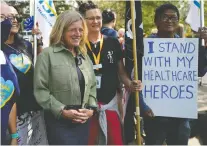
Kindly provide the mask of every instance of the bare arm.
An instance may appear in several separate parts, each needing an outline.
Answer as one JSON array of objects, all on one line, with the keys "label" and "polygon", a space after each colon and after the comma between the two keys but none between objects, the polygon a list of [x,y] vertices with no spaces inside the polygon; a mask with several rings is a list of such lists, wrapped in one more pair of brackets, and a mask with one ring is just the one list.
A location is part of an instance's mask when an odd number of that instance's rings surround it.
[{"label": "bare arm", "polygon": [[[16,108],[16,103],[14,103],[10,113],[9,116],[9,130],[10,134],[13,134],[17,132],[16,119],[17,115]],[[17,138],[12,138],[11,145],[17,145],[18,143],[17,142]]]},{"label": "bare arm", "polygon": [[121,82],[128,88],[130,88],[131,81],[126,72],[123,62],[123,60],[120,60],[118,63],[118,72]]},{"label": "bare arm", "polygon": [[199,29],[200,34],[200,38],[205,39],[203,40],[207,41],[207,27],[204,27]]},{"label": "bare arm", "polygon": [[118,73],[121,81],[125,86],[126,88],[133,92],[137,91],[141,91],[142,89],[142,84],[140,80],[135,80],[131,81],[131,80],[128,76],[125,69],[123,62],[123,60],[120,60],[118,63]]}]

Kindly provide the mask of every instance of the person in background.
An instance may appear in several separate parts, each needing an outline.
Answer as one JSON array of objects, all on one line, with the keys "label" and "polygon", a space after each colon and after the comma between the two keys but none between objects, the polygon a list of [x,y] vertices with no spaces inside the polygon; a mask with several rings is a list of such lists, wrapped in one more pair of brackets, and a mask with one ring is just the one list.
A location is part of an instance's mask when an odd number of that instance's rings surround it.
[{"label": "person in background", "polygon": [[103,25],[101,29],[101,32],[102,34],[107,36],[110,37],[118,38],[118,35],[116,30],[114,30],[116,23],[116,16],[115,12],[109,9],[105,10],[102,12],[102,21]]},{"label": "person in background", "polygon": [[50,145],[87,145],[88,141],[89,127],[89,120],[93,115],[97,107],[96,92],[96,82],[95,77],[90,59],[87,54],[87,51],[85,47],[85,42],[87,35],[87,27],[83,18],[78,12],[68,10],[59,15],[54,25],[50,35],[50,46],[42,51],[38,56],[35,68],[34,79],[34,93],[37,101],[45,111],[45,119],[48,141]]},{"label": "person in background", "polygon": [[33,27],[32,30],[32,34],[35,35],[35,34],[40,38],[37,38],[37,55],[38,55],[42,52],[43,48],[43,37],[41,35],[41,31],[39,30],[39,26],[37,21],[36,26],[37,27]]},{"label": "person in background", "polygon": [[[115,12],[111,11],[113,10],[107,9],[102,12],[102,23],[103,25],[101,29],[101,33],[106,36],[109,37],[113,37],[118,39],[118,34],[116,30],[114,30],[116,23],[116,16]],[[122,89],[123,87],[123,83],[122,85],[121,83],[119,88],[117,88],[117,96],[120,98],[117,98],[119,112],[120,114],[120,116],[123,117],[123,113],[124,111],[122,103],[123,101],[122,102],[123,93]],[[123,122],[123,118],[122,118],[122,122]],[[121,46],[122,45],[120,41]],[[122,48],[123,50],[123,45]],[[123,43],[123,40],[122,41]]]},{"label": "person in background", "polygon": [[[184,118],[164,117],[156,116],[152,118],[150,117],[145,117],[144,120],[144,128],[146,135],[146,145],[162,145],[165,140],[166,140],[167,145],[187,145],[191,130],[189,123],[189,119]],[[153,38],[181,38],[176,33],[180,17],[177,7],[169,3],[167,3],[160,6],[155,10],[155,15],[154,20],[156,27],[157,25],[158,32],[148,37]],[[200,38],[207,39],[207,32],[206,28],[202,28],[202,31],[200,35]],[[200,48],[199,49],[199,58],[203,57],[204,55],[205,54],[200,54],[200,51],[206,51],[206,49]],[[206,65],[207,61],[202,63]],[[201,64],[199,60],[199,67]]]},{"label": "person in background", "polygon": [[[17,145],[18,143],[17,139],[18,137],[16,125],[16,99],[19,95],[19,87],[17,78],[15,73],[9,60],[2,50],[1,51],[0,49],[0,66],[1,70],[0,77],[0,84],[1,110],[1,145],[8,145],[6,138],[6,132],[8,127],[9,131],[10,135],[11,133],[11,145]],[[1,1],[1,49],[5,48],[5,46],[4,42],[7,40],[12,26],[11,21],[8,17],[8,15],[7,11],[9,7],[6,3]]]},{"label": "person in background", "polygon": [[6,11],[2,11],[2,14],[7,13],[8,13],[8,17],[11,21],[12,25],[9,37],[8,38],[5,42],[5,47],[3,48],[2,49],[5,54],[8,58],[12,65],[15,72],[17,76],[20,88],[20,94],[19,99],[18,97],[16,101],[17,105],[17,115],[19,116],[27,112],[40,110],[41,108],[37,103],[34,96],[33,91],[33,74],[34,70],[33,59],[33,51],[31,43],[23,39],[19,34],[20,24],[22,19],[20,18],[18,13],[14,7],[10,6]]},{"label": "person in background", "polygon": [[[203,77],[206,74],[207,70],[207,45],[204,45],[207,44],[207,27],[202,27],[204,28],[199,28],[199,31],[197,32],[193,31],[193,34],[194,32],[196,38],[200,38],[199,41],[199,53],[198,62],[199,60],[198,67],[198,75],[199,77]],[[206,44],[203,45],[201,41],[203,38],[204,39],[204,43]]]},{"label": "person in background", "polygon": [[118,39],[122,47],[123,52],[125,49],[125,29],[124,28],[120,28],[118,31]]},{"label": "person in background", "polygon": [[91,0],[86,3],[79,3],[79,9],[80,13],[85,17],[86,23],[88,27],[88,40],[86,44],[88,50],[87,52],[93,63],[93,68],[96,76],[97,82],[97,99],[99,103],[99,114],[96,118],[95,115],[91,121],[89,141],[89,145],[99,144],[118,145],[122,145],[124,144],[122,136],[121,119],[120,114],[118,110],[117,99],[117,87],[118,89],[121,81],[129,91],[139,91],[142,89],[141,85],[141,81],[134,80],[130,80],[125,70],[122,58],[123,56],[120,44],[117,38],[109,37],[102,35],[100,31],[102,26],[102,14],[99,8]]},{"label": "person in background", "polygon": [[[198,93],[203,91],[206,92],[206,91],[202,90],[205,88],[205,83],[203,83],[203,81],[202,77],[203,77],[205,81],[207,70],[207,27],[201,27],[198,32],[193,31],[193,33],[196,35],[193,37],[199,38],[199,48],[198,65],[198,76],[201,77],[199,82],[200,86],[198,88]],[[191,127],[191,137],[195,137],[194,136],[198,137],[199,141],[202,145],[207,145],[207,128],[206,124],[207,120],[207,114],[205,108],[202,110],[198,110],[198,119],[194,120],[193,119],[190,123]],[[199,102],[200,100],[204,100],[198,96],[198,108],[205,107],[205,103],[204,105],[203,102]],[[200,42],[203,38],[206,43],[206,45],[204,45]]]}]

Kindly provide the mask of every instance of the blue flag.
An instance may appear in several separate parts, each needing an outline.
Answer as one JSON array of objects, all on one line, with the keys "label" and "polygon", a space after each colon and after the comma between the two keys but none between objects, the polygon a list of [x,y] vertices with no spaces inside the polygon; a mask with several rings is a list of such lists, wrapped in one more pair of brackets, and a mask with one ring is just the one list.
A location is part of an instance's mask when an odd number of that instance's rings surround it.
[{"label": "blue flag", "polygon": [[32,30],[32,29],[34,25],[34,16],[30,16],[32,17],[27,18],[24,23],[24,29],[27,31]]}]

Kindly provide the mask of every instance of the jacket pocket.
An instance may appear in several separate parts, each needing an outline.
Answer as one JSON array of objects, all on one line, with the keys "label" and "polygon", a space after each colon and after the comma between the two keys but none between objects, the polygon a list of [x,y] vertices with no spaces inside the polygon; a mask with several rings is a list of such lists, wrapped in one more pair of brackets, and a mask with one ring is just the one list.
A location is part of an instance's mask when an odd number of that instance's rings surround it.
[{"label": "jacket pocket", "polygon": [[68,65],[54,65],[56,66],[52,66],[51,71],[51,76],[52,90],[55,92],[59,92],[64,91],[71,90],[71,87],[69,83],[70,83],[71,79],[71,74],[70,67],[72,66]]},{"label": "jacket pocket", "polygon": [[81,105],[81,100],[71,92],[74,92],[71,90],[66,90],[68,91],[54,92],[52,93],[53,95],[56,99],[57,100],[65,105]]}]

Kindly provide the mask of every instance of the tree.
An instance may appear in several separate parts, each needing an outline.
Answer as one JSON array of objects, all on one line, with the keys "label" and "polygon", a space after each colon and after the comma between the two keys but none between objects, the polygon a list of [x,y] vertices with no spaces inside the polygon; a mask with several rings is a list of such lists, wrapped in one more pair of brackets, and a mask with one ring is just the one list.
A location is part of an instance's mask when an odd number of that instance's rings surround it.
[{"label": "tree", "polygon": [[178,7],[178,8],[180,12],[180,23],[184,23],[184,19],[186,16],[187,11],[188,9],[188,5],[186,1],[179,2],[177,1],[173,1],[171,0],[167,2],[165,1],[142,1],[142,8],[143,22],[144,32],[149,35],[150,33],[151,35],[151,32],[152,28],[156,28],[155,23],[154,25],[154,21],[155,9],[161,5],[165,3],[169,3],[169,2]]},{"label": "tree", "polygon": [[[168,1],[142,1],[142,8],[143,22],[144,32],[148,34],[152,33],[151,32],[151,29],[157,27],[154,24],[154,13],[156,8],[162,4],[166,3],[170,3],[169,2],[175,5],[179,9],[180,15],[180,23],[184,24],[185,32],[188,35],[192,35],[191,30],[188,24],[185,23],[185,20],[187,16],[189,9],[189,2],[188,0],[184,0],[176,1],[170,0]],[[207,18],[207,4],[205,1],[204,4],[204,18]],[[205,25],[207,25],[207,19],[205,19]]]},{"label": "tree", "polygon": [[97,0],[92,1],[98,5],[98,6],[102,11],[106,9],[110,9],[114,11],[115,12],[117,16],[116,27],[117,31],[120,28],[125,28],[125,1],[114,1],[98,0]]},{"label": "tree", "polygon": [[[185,32],[189,35],[191,35],[191,31],[189,26],[185,23],[185,19],[187,15],[189,8],[189,0],[182,0],[176,1],[172,0],[164,1],[156,1],[154,0],[150,1],[142,0],[142,9],[144,33],[150,34],[152,28],[155,28],[154,21],[154,12],[157,7],[164,3],[170,2],[178,7],[180,14],[180,22],[184,24],[185,28]],[[125,1],[121,1],[111,0],[112,1],[106,0],[91,0],[98,5],[101,10],[108,9],[110,9],[116,12],[117,16],[116,28],[117,30],[120,28],[125,28]],[[57,13],[59,14],[64,11],[70,9],[74,9],[79,6],[77,6],[77,2],[75,2],[79,0],[53,0],[56,8]],[[29,8],[29,0],[20,1],[16,0],[17,1],[8,0],[4,0],[7,2],[11,5],[16,6],[16,8],[18,8],[19,13],[25,18],[29,17],[29,13],[22,12],[27,5]],[[207,2],[204,0],[204,11],[205,25],[207,25]],[[82,1],[86,1],[88,0],[84,0]]]}]

